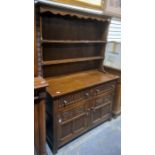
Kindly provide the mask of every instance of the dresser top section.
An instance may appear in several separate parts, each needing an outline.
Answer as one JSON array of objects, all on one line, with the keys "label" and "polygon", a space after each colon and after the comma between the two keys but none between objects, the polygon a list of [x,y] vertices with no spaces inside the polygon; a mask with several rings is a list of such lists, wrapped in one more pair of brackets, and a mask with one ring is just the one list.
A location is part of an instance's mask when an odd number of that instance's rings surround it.
[{"label": "dresser top section", "polygon": [[43,88],[48,86],[47,82],[41,77],[35,77],[34,80],[34,89],[38,89]]},{"label": "dresser top section", "polygon": [[85,10],[87,9],[83,9],[79,10],[74,8],[62,6],[60,5],[54,5],[53,2],[51,2],[47,0],[46,1],[44,0],[38,0],[36,4],[37,5],[40,7],[40,13],[43,14],[41,13],[51,12],[53,14],[58,14],[63,16],[67,15],[72,16],[74,16],[78,18],[91,19],[101,21],[105,21],[110,19],[112,18],[106,15],[102,13],[104,12],[98,12],[100,13],[96,12],[90,12]]},{"label": "dresser top section", "polygon": [[105,83],[109,81],[115,80],[118,79],[118,76],[115,76],[107,73],[103,73],[97,70],[91,70],[89,71],[81,72],[68,75],[67,75],[56,77],[47,78],[46,80],[49,84],[49,86],[47,89],[48,93],[53,97],[57,97],[60,96],[73,92],[87,88],[88,88],[95,85]]}]

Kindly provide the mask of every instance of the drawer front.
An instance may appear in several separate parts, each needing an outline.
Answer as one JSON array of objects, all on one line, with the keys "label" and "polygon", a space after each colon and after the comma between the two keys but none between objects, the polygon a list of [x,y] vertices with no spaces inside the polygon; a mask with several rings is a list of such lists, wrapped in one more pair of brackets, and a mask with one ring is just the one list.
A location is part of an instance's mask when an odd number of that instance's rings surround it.
[{"label": "drawer front", "polygon": [[67,95],[66,95],[55,100],[54,102],[58,104],[58,108],[60,109],[65,107],[69,107],[68,106],[78,102],[90,99],[95,96],[98,95],[103,94],[109,92],[114,92],[115,88],[115,83],[109,83],[107,84],[103,84],[93,87],[89,89],[84,90],[74,93]]},{"label": "drawer front", "polygon": [[80,102],[84,100],[90,99],[91,95],[92,97],[91,92],[92,94],[91,90],[84,90],[71,94],[67,95],[63,97],[61,97],[54,101],[54,102],[58,104],[58,108],[60,109],[66,107],[70,106],[68,105],[73,105],[75,103]]},{"label": "drawer front", "polygon": [[109,84],[105,84],[99,85],[95,87],[94,87],[92,91],[93,91],[93,94],[94,96],[102,94],[109,92],[114,92],[115,88],[115,83],[107,83]]}]

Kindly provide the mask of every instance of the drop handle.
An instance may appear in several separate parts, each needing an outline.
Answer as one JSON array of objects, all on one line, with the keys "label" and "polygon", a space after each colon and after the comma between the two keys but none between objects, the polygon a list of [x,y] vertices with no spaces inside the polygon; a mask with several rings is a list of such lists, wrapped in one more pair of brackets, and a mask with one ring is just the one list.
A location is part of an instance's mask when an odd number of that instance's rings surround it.
[{"label": "drop handle", "polygon": [[88,98],[89,94],[90,93],[85,93],[85,97],[86,95]]},{"label": "drop handle", "polygon": [[59,124],[63,123],[62,122],[62,119],[60,117],[58,120]]},{"label": "drop handle", "polygon": [[98,89],[95,91],[98,93],[101,91]]},{"label": "drop handle", "polygon": [[69,103],[65,100],[63,101],[66,106],[67,104]]}]

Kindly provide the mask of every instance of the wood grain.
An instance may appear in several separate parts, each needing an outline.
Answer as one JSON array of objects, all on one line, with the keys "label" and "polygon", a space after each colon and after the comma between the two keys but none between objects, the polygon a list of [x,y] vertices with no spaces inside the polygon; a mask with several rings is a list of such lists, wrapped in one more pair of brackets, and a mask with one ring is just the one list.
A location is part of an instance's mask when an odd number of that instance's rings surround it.
[{"label": "wood grain", "polygon": [[46,130],[47,134],[46,138],[49,146],[55,154],[57,152],[58,148],[64,145],[70,141],[96,126],[111,118],[112,107],[114,100],[116,82],[118,77],[112,74],[104,73],[103,63],[107,37],[108,28],[110,19],[108,16],[86,13],[71,9],[65,8],[61,8],[57,6],[40,5],[39,19],[40,26],[37,30],[40,35],[40,42],[38,41],[41,53],[40,56],[40,65],[42,62],[42,74],[49,85],[47,89],[46,106]]},{"label": "wood grain", "polygon": [[89,71],[81,72],[69,75],[57,77],[46,78],[46,79],[49,84],[49,86],[47,90],[49,94],[53,97],[61,96],[62,95],[79,90],[92,86],[103,83],[113,80],[117,79],[119,77],[109,74],[105,74],[96,70],[91,70],[93,71]]},{"label": "wood grain", "polygon": [[35,77],[34,80],[34,140],[35,148],[37,155],[46,155],[46,145],[45,147],[46,141],[46,135],[45,118],[45,102],[46,92],[46,88],[48,85],[44,79],[40,77]]},{"label": "wood grain", "polygon": [[46,61],[42,61],[42,65],[51,65],[58,64],[71,63],[76,62],[87,61],[96,60],[100,60],[104,58],[100,56],[95,56],[97,57],[93,56],[95,57],[91,57],[77,58],[68,59],[58,60]]}]

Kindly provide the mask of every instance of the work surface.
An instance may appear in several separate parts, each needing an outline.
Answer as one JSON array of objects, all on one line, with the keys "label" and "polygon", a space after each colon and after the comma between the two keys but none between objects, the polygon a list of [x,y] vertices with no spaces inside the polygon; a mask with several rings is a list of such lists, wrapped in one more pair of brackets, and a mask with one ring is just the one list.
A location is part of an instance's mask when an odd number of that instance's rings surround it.
[{"label": "work surface", "polygon": [[118,77],[107,73],[103,73],[98,71],[99,70],[90,70],[92,71],[88,71],[76,73],[68,75],[66,75],[55,77],[47,78],[46,80],[49,85],[49,87],[47,89],[48,93],[53,97],[56,97],[62,95],[79,90],[93,86],[99,84],[113,80],[117,79]]}]

